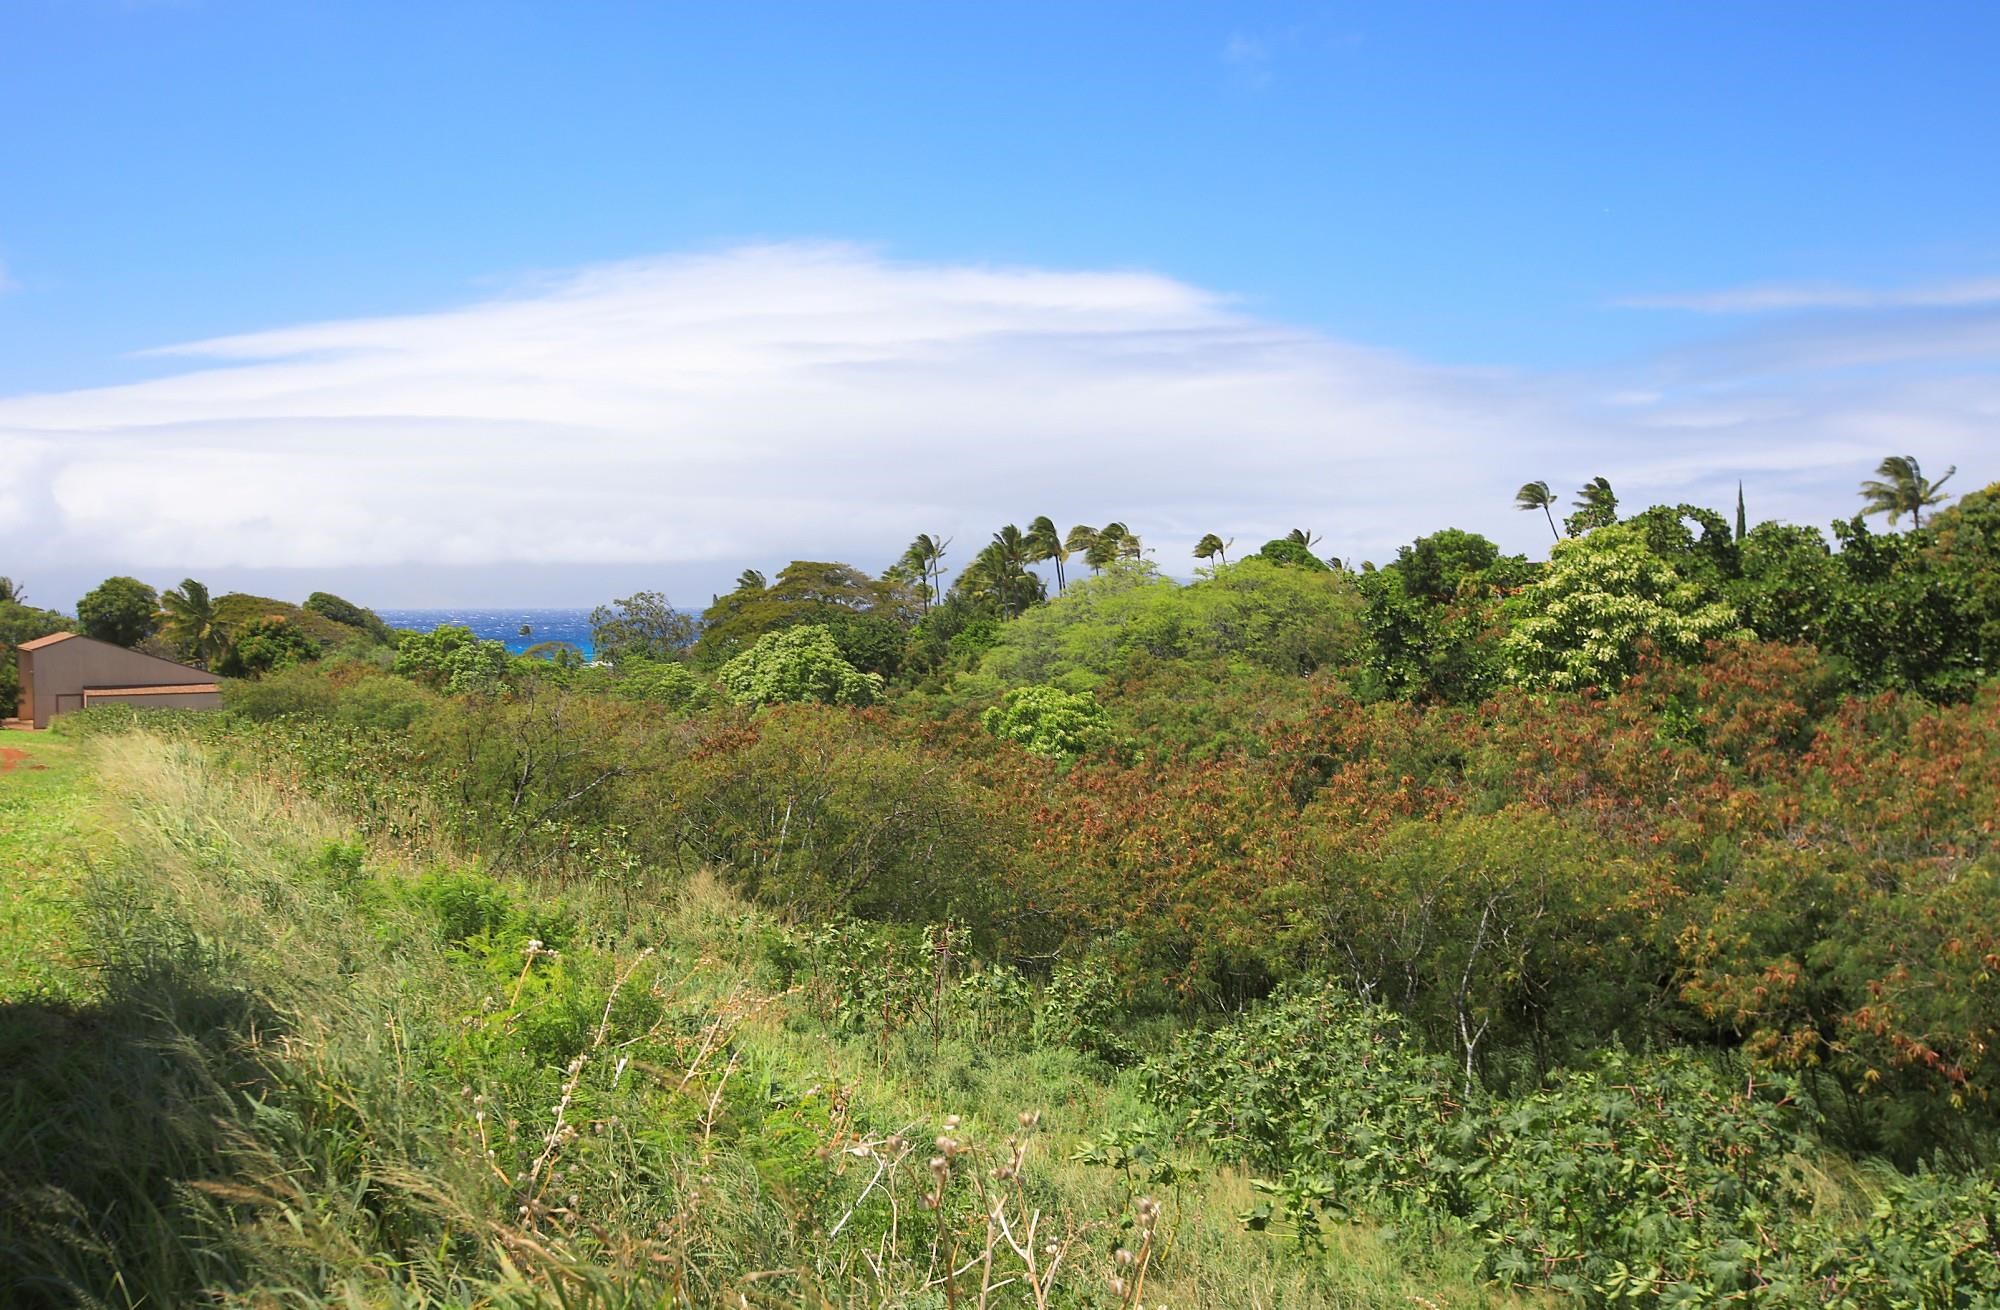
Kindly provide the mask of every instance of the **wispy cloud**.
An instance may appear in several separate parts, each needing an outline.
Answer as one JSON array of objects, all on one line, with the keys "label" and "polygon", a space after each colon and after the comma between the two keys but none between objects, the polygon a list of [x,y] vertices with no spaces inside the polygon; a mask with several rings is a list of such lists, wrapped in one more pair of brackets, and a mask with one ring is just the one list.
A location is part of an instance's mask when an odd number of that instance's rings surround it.
[{"label": "wispy cloud", "polygon": [[1871,289],[1833,283],[1769,283],[1713,291],[1628,297],[1616,302],[1625,307],[1679,310],[1710,314],[1753,314],[1790,311],[1915,308],[1949,308],[2000,304],[2000,277],[1987,277],[1903,289]]},{"label": "wispy cloud", "polygon": [[1221,54],[1221,60],[1233,79],[1253,89],[1262,89],[1269,86],[1272,80],[1270,47],[1264,42],[1241,33],[1233,33],[1224,44]]},{"label": "wispy cloud", "polygon": [[186,370],[133,385],[0,399],[0,557],[57,566],[427,569],[453,565],[656,567],[720,586],[743,565],[830,554],[880,568],[920,529],[975,542],[1000,523],[1046,512],[1062,522],[1128,520],[1179,570],[1195,537],[1212,529],[1251,543],[1301,522],[1324,532],[1334,553],[1382,558],[1416,532],[1456,524],[1531,547],[1535,525],[1508,511],[1513,488],[1535,476],[1568,484],[1602,472],[1630,499],[1726,499],[1745,475],[1760,513],[1820,521],[1883,451],[1907,449],[1975,471],[2000,409],[2000,379],[1989,366],[1945,379],[1920,369],[1857,387],[1798,355],[1782,377],[1689,371],[1575,378],[1447,368],[1258,318],[1223,296],[1155,273],[901,263],[851,245],[777,244],[595,267],[501,298],[435,313],[323,323],[170,347]]}]

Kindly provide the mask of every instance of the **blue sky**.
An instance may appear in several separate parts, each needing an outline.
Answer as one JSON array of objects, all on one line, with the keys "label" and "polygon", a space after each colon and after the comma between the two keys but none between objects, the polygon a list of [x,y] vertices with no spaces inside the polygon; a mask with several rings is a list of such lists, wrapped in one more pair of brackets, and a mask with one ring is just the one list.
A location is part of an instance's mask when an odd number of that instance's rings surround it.
[{"label": "blue sky", "polygon": [[[0,566],[61,603],[110,568],[302,590],[330,578],[380,603],[583,603],[648,580],[700,598],[744,566],[837,551],[877,568],[919,529],[973,536],[1031,515],[1136,521],[1174,571],[1201,530],[1258,534],[1309,521],[1341,552],[1385,557],[1412,534],[1455,523],[1528,549],[1535,526],[1508,509],[1514,484],[1611,473],[1630,499],[1712,499],[1742,475],[1771,514],[1825,522],[1881,454],[1907,451],[1975,486],[2000,475],[2000,77],[2000,7],[1989,5],[976,5],[346,4],[5,0],[0,29],[0,452],[33,477],[0,494]],[[167,504],[176,467],[256,506],[203,516]]]}]

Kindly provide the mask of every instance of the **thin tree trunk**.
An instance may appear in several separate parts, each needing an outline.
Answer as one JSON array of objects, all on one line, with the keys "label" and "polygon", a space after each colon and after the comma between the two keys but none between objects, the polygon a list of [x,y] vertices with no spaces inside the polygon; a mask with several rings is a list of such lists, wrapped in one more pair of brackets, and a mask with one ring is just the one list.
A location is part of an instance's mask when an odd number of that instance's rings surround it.
[{"label": "thin tree trunk", "polygon": [[1550,526],[1555,540],[1561,540],[1561,534],[1557,529],[1553,519],[1552,512],[1547,503],[1543,503],[1543,507]]}]

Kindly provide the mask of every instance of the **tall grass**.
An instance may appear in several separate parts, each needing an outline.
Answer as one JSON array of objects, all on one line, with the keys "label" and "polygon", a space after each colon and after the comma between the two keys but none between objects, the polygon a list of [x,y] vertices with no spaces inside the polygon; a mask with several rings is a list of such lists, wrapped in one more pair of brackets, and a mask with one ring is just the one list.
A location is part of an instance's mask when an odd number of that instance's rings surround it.
[{"label": "tall grass", "polygon": [[973,1023],[971,983],[938,984],[931,1023],[835,1011],[828,994],[873,967],[866,947],[833,964],[816,959],[806,936],[753,910],[708,877],[539,887],[496,880],[441,849],[422,859],[357,844],[347,823],[314,802],[222,765],[196,743],[128,732],[88,743],[113,843],[85,878],[74,919],[99,989],[87,1005],[45,999],[0,1009],[0,1301],[18,1306],[343,1305],[1409,1306],[1512,1303],[1470,1280],[1477,1253],[1450,1243],[1418,1247],[1358,1225],[1309,1258],[1242,1229],[1235,1216],[1254,1204],[1245,1177],[1168,1145],[1134,1081],[1089,1050],[1038,1039],[1028,995]]}]

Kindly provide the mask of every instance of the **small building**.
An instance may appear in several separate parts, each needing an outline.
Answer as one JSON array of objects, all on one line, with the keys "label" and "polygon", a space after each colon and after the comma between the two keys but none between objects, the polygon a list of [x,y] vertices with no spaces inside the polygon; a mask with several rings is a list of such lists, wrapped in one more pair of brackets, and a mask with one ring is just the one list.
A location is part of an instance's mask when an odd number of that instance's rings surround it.
[{"label": "small building", "polygon": [[159,708],[215,709],[221,707],[220,678],[208,672],[74,633],[58,633],[22,643],[16,648],[20,688],[19,718],[32,727],[47,728],[55,716],[91,705],[120,704]]}]

